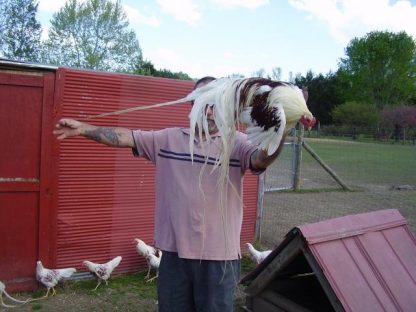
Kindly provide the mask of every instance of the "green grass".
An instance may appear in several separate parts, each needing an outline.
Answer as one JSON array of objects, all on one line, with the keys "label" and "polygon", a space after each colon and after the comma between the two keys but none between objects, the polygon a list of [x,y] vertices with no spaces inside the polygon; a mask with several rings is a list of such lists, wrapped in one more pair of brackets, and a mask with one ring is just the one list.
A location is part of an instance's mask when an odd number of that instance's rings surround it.
[{"label": "green grass", "polygon": [[[367,143],[350,141],[310,139],[305,140],[314,150],[339,176],[353,184],[358,185],[365,183],[376,184],[416,184],[416,146],[412,145],[390,144]],[[302,169],[306,169],[316,162],[305,149],[302,160]]]},{"label": "green grass", "polygon": [[[156,298],[156,280],[152,282],[147,283],[145,279],[146,272],[143,272],[135,274],[126,274],[113,277],[109,280],[109,286],[111,286],[113,296],[116,301],[116,297],[120,294],[122,295],[125,291],[127,285],[129,290],[130,291],[139,293],[146,296],[152,297]],[[107,287],[104,282],[98,287],[96,291],[93,291],[97,284],[97,282],[94,278],[94,280],[88,280],[80,281],[73,283],[73,290],[82,292],[92,296],[99,296],[107,291]],[[151,274],[154,274],[153,270]]]},{"label": "green grass", "polygon": [[[154,311],[157,298],[156,280],[148,284],[144,278],[147,272],[143,272],[132,274],[125,274],[111,277],[107,287],[104,283],[100,285],[96,291],[93,290],[97,284],[96,279],[76,281],[67,281],[56,286],[57,296],[42,300],[32,302],[29,304],[32,311],[58,311],[55,307],[61,307],[61,311],[84,311],[88,312],[101,311],[137,311],[139,306],[141,311]],[[242,257],[241,275],[243,276],[254,268],[254,262],[246,256]],[[46,288],[42,287],[40,289],[30,294],[24,295],[26,297],[38,298],[44,296],[46,292]],[[235,311],[239,311],[244,304],[244,298],[240,297],[235,300]],[[77,299],[66,299],[64,298],[75,298]],[[71,302],[66,301],[71,300]]]}]

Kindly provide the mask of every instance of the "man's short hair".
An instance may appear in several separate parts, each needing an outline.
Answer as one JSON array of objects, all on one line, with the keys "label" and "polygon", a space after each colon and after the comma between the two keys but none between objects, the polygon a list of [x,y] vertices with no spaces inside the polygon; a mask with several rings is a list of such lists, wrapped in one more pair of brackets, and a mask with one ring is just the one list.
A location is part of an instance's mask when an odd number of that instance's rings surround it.
[{"label": "man's short hair", "polygon": [[199,79],[195,82],[195,84],[193,88],[194,91],[199,85],[208,83],[214,80],[216,80],[216,78],[211,76],[207,76],[203,77]]},{"label": "man's short hair", "polygon": [[[206,76],[201,78],[196,81],[194,86],[193,89],[194,91],[197,87],[198,88],[199,85],[203,84],[203,85],[208,83],[214,80],[216,80],[216,78],[211,76]],[[191,101],[191,105],[193,106],[194,105],[194,101]]]}]

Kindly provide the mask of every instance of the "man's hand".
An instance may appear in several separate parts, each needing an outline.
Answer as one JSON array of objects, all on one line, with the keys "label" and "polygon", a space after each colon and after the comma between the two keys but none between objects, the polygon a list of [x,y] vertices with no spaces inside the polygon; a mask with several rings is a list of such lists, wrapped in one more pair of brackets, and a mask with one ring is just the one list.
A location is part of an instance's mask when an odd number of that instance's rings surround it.
[{"label": "man's hand", "polygon": [[72,119],[62,118],[64,119],[60,119],[58,123],[56,124],[55,129],[53,132],[54,135],[57,136],[57,139],[60,140],[71,137],[81,135],[83,129],[82,129],[84,124],[76,120]]},{"label": "man's hand", "polygon": [[250,165],[251,169],[258,170],[266,169],[279,155],[281,152],[283,148],[285,139],[284,135],[281,141],[280,140],[279,146],[274,154],[270,155],[268,155],[267,151],[260,149],[260,148],[255,151],[251,156],[250,161]]}]

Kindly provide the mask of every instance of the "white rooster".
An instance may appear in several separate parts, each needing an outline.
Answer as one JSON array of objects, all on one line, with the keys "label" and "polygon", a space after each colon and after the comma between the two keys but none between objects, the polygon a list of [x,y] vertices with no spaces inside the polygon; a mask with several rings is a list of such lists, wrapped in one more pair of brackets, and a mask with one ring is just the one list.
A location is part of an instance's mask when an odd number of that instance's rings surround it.
[{"label": "white rooster", "polygon": [[159,268],[162,255],[162,251],[160,250],[157,251],[158,256],[157,256],[154,254],[149,253],[146,257],[147,262],[149,267],[149,278],[150,276],[150,270],[152,267],[155,271],[156,269],[156,275],[153,277],[148,279],[147,282],[150,282],[157,278],[158,278],[159,272]]},{"label": "white rooster", "polygon": [[245,244],[248,246],[248,249],[251,256],[256,262],[258,264],[260,264],[272,251],[273,250],[260,251],[256,250],[252,244],[248,243]]},{"label": "white rooster", "polygon": [[212,106],[215,113],[214,120],[223,139],[223,145],[228,144],[232,141],[235,135],[236,125],[238,121],[247,126],[248,139],[262,148],[270,155],[276,151],[284,134],[294,127],[299,121],[309,129],[317,122],[307,107],[303,92],[296,86],[289,83],[261,78],[220,78],[192,91],[186,98],[195,102],[189,115],[191,134],[190,142],[191,152],[196,128],[208,132],[206,110],[207,105]]},{"label": "white rooster", "polygon": [[110,277],[113,271],[120,263],[122,259],[122,257],[121,256],[117,256],[108,262],[103,264],[94,263],[90,261],[83,261],[83,265],[87,267],[87,269],[96,275],[98,279],[98,283],[94,290],[95,291],[104,280],[107,286],[108,284],[108,280]]},{"label": "white rooster", "polygon": [[6,288],[4,283],[0,281],[0,301],[2,307],[9,308],[17,307],[14,305],[9,305],[4,303],[3,298],[3,294],[12,301],[21,304],[23,304],[28,302],[28,300],[22,301],[14,298],[7,293],[5,289]]},{"label": "white rooster", "polygon": [[[220,196],[220,210],[223,218],[225,214],[226,192],[226,184],[229,180],[229,168],[230,156],[233,149],[239,123],[247,126],[246,132],[248,136],[248,140],[257,145],[269,155],[273,155],[277,150],[286,133],[300,121],[309,129],[317,122],[307,107],[303,92],[296,86],[288,83],[261,78],[221,78],[212,81],[192,91],[186,98],[194,103],[189,115],[190,121],[190,131],[189,150],[192,158],[194,147],[195,132],[198,131],[199,141],[204,147],[203,133],[209,133],[208,122],[207,106],[212,107],[214,121],[218,129],[220,139],[219,152],[213,169],[219,168],[218,187],[221,191]],[[207,144],[211,140],[210,136],[206,136]],[[224,229],[228,225],[224,224]]]},{"label": "white rooster", "polygon": [[46,295],[41,298],[47,298],[51,288],[52,290],[52,295],[56,295],[56,291],[54,287],[57,285],[60,280],[71,277],[77,270],[73,268],[51,269],[45,268],[41,261],[37,261],[36,272],[36,277],[38,281],[47,287],[47,291]]},{"label": "white rooster", "polygon": [[151,255],[156,255],[156,249],[153,247],[149,245],[148,245],[143,241],[137,238],[134,239],[134,240],[136,244],[136,249],[139,255],[145,257],[148,265],[148,271],[146,276],[145,279],[148,279],[150,276],[150,272],[152,267],[150,263],[149,264],[148,256]]}]

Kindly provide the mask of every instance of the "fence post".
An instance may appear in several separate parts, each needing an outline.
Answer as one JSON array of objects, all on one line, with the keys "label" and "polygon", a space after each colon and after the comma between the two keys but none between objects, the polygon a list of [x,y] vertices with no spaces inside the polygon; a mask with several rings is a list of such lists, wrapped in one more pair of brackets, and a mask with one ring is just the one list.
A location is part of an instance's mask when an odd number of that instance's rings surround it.
[{"label": "fence post", "polygon": [[301,169],[302,153],[302,149],[304,132],[304,128],[302,124],[299,124],[299,129],[297,132],[295,147],[295,165],[294,186],[294,190],[299,192],[300,188],[300,181]]},{"label": "fence post", "polygon": [[258,197],[257,204],[256,221],[255,236],[255,240],[260,242],[261,240],[261,235],[262,223],[264,207],[264,199],[265,179],[266,171],[259,175],[258,182]]},{"label": "fence post", "polygon": [[351,190],[347,185],[346,183],[342,181],[342,180],[316,153],[306,142],[303,142],[303,146],[316,161],[322,166],[324,170],[330,174],[331,176],[344,190],[351,191]]}]

